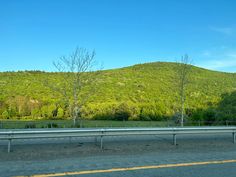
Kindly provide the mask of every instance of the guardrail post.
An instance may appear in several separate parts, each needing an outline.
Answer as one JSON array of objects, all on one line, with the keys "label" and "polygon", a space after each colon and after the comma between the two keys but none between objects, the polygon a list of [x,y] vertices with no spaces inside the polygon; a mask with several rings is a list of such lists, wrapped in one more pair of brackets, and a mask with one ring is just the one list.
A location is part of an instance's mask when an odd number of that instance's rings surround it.
[{"label": "guardrail post", "polygon": [[175,145],[176,147],[177,143],[176,134],[173,134],[173,145]]},{"label": "guardrail post", "polygon": [[233,133],[233,141],[234,145],[236,141],[236,133],[234,131]]},{"label": "guardrail post", "polygon": [[11,139],[9,139],[8,142],[8,153],[10,153],[11,149]]},{"label": "guardrail post", "polygon": [[100,143],[100,148],[103,149],[103,136],[101,136]]},{"label": "guardrail post", "polygon": [[71,145],[72,141],[72,137],[69,137],[69,142]]},{"label": "guardrail post", "polygon": [[97,143],[97,136],[95,136],[95,146]]},{"label": "guardrail post", "polygon": [[100,147],[102,151],[103,148],[103,135],[104,131],[101,131],[102,134],[100,140]]}]

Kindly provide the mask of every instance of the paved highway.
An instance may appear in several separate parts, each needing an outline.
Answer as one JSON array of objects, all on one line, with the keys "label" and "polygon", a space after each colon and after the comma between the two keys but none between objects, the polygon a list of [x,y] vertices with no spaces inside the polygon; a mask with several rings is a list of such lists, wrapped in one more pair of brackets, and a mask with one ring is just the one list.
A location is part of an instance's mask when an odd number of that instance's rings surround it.
[{"label": "paved highway", "polygon": [[6,177],[11,176],[32,176],[32,175],[44,177],[55,176],[77,176],[92,177],[109,176],[113,177],[120,176],[133,176],[137,177],[142,176],[165,177],[201,177],[209,176],[220,177],[224,176],[231,177],[236,177],[236,144],[232,144],[232,137],[230,133],[223,135],[184,135],[178,137],[178,144],[176,147],[172,145],[172,136],[146,136],[122,138],[118,137],[107,137],[104,141],[104,150],[100,151],[99,144],[94,143],[94,138],[74,138],[70,140],[66,139],[32,140],[21,140],[13,141],[13,152],[6,154],[7,142],[0,142],[0,176]]}]

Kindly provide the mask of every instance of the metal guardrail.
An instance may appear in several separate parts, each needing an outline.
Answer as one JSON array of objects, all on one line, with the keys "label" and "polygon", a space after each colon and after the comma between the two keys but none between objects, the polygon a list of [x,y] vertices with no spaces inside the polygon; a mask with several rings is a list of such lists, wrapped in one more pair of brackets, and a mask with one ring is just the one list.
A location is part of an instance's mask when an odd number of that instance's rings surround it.
[{"label": "metal guardrail", "polygon": [[108,136],[120,136],[143,135],[173,135],[173,144],[176,145],[177,143],[177,135],[184,134],[201,134],[228,133],[232,133],[233,139],[234,144],[236,141],[236,126],[233,127],[184,127],[162,128],[108,128],[96,129],[98,128],[90,129],[53,129],[47,130],[43,129],[25,130],[4,130],[0,131],[0,140],[8,140],[8,152],[12,151],[11,150],[11,144],[12,140],[17,139],[24,139],[47,138],[56,138],[87,137],[100,137],[100,144],[101,150],[103,147],[103,137]]}]

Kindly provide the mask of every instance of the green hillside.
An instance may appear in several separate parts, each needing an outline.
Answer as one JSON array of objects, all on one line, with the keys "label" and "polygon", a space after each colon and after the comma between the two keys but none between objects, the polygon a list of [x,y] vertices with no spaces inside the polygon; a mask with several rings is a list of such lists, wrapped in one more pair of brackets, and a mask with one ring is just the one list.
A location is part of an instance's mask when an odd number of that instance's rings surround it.
[{"label": "green hillside", "polygon": [[[98,84],[94,85],[95,91],[81,110],[82,117],[86,119],[112,119],[112,120],[125,118],[131,120],[157,120],[170,119],[178,113],[179,107],[178,88],[176,82],[176,63],[158,62],[150,63],[136,65],[119,69],[109,70],[102,71],[99,76]],[[6,72],[0,73],[0,119],[13,119],[17,118],[24,119],[38,119],[42,118],[47,119],[58,119],[69,118],[69,111],[65,106],[63,102],[63,96],[44,85],[46,81],[52,84],[59,86],[64,82],[61,76],[65,73],[51,73],[36,71],[26,71],[24,72]],[[191,72],[191,78],[187,89],[186,108],[186,112],[190,119],[207,119],[211,120],[220,119],[236,119],[236,74],[211,71],[193,66]]]}]

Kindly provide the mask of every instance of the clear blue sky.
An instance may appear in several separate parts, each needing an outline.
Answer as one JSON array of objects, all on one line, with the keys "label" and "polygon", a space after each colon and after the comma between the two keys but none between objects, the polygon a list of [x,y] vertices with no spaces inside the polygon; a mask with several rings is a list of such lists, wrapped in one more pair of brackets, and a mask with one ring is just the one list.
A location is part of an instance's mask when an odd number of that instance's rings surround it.
[{"label": "clear blue sky", "polygon": [[195,65],[215,70],[231,72],[236,72],[236,0],[0,0],[0,71],[19,70],[42,70],[51,71],[55,70],[52,63],[56,59],[73,51],[76,46],[79,46],[96,50],[96,60],[103,62],[104,69],[123,67],[139,63],[158,61],[177,61],[183,54],[187,53],[194,61]]}]

